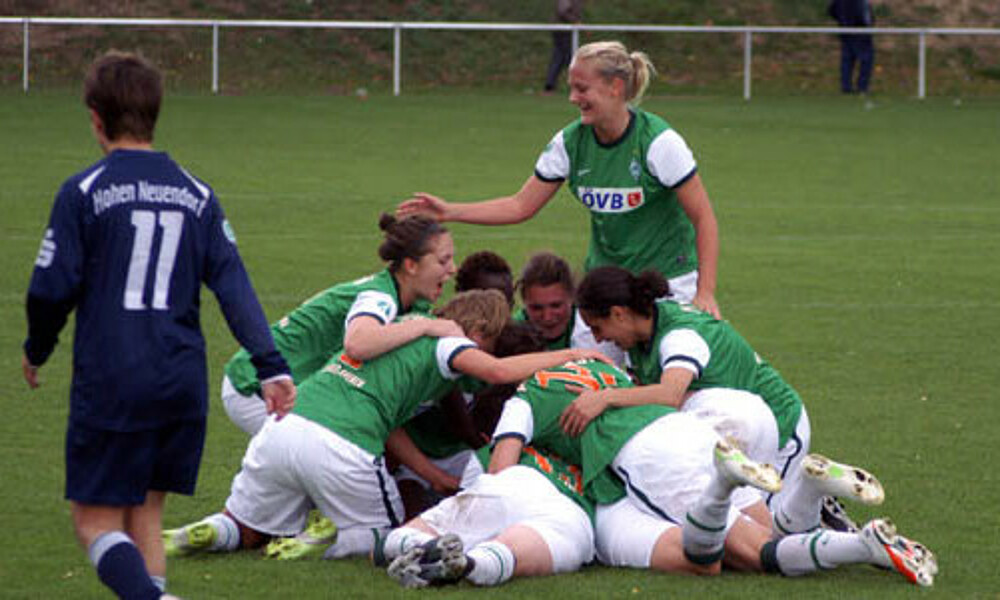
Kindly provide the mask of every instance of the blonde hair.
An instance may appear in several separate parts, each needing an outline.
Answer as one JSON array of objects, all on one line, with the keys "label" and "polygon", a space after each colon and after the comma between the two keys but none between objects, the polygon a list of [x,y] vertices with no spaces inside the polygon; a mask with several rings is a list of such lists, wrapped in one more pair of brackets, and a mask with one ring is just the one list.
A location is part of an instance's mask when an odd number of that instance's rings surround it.
[{"label": "blonde hair", "polygon": [[510,308],[506,298],[500,291],[493,289],[484,290],[474,289],[457,294],[443,307],[435,311],[436,316],[454,321],[468,334],[478,332],[486,339],[495,339],[510,319]]},{"label": "blonde hair", "polygon": [[652,78],[656,73],[655,68],[648,56],[644,52],[634,51],[629,53],[624,45],[617,41],[604,41],[587,44],[579,48],[573,58],[574,63],[581,60],[592,61],[601,77],[608,81],[614,78],[622,79],[625,84],[625,100],[635,105],[639,104]]}]

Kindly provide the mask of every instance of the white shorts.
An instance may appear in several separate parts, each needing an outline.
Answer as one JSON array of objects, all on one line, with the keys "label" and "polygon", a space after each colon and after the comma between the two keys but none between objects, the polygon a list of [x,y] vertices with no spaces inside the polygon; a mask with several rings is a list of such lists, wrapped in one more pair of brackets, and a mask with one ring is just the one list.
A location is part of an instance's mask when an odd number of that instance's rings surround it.
[{"label": "white shorts", "polygon": [[658,540],[668,530],[678,525],[640,510],[628,497],[610,505],[598,505],[596,510],[595,527],[596,554],[599,561],[608,566],[639,568],[649,568],[652,553]]},{"label": "white shorts", "polygon": [[234,388],[228,376],[224,376],[221,388],[221,396],[225,412],[233,423],[251,436],[255,435],[262,427],[268,416],[265,401],[258,395],[244,396]]},{"label": "white shorts", "polygon": [[467,549],[494,538],[511,526],[518,525],[529,527],[540,535],[548,546],[552,559],[554,573],[575,571],[594,557],[594,536],[591,522],[585,511],[555,488],[545,476],[530,467],[514,465],[497,474],[484,474],[468,489],[448,498],[420,515],[421,519],[440,533],[449,532],[458,535]]},{"label": "white shorts", "polygon": [[[713,461],[715,444],[720,438],[708,424],[689,414],[678,412],[662,416],[637,433],[621,448],[612,464],[612,468],[625,484],[628,498],[641,510],[652,516],[678,524],[683,523],[689,510],[700,498],[712,478],[715,467]],[[735,494],[727,520],[727,528],[740,516]]]},{"label": "white shorts", "polygon": [[774,511],[780,506],[781,499],[789,497],[795,489],[800,486],[802,481],[800,465],[804,457],[810,452],[811,436],[811,426],[805,406],[803,405],[794,433],[783,447],[779,449],[776,461],[774,465],[783,479],[782,489],[776,494],[770,495],[767,499],[768,506]]},{"label": "white shorts", "polygon": [[[428,457],[429,461],[443,471],[453,476],[462,480],[467,469],[468,463],[474,462],[478,465],[480,462],[473,457],[473,451],[470,449],[458,452],[450,456],[438,459]],[[414,481],[418,483],[426,490],[431,490],[432,485],[423,478],[405,465],[399,465],[393,474],[394,477],[397,482],[408,481]]]},{"label": "white shorts", "polygon": [[298,415],[291,414],[279,421],[270,418],[251,440],[244,457],[241,470],[234,479],[225,507],[240,522],[260,532],[278,536],[294,535],[304,529],[309,510],[315,506],[342,530],[365,528],[385,529],[398,526],[403,510],[397,487],[385,468],[382,460],[330,430]]},{"label": "white shorts", "polygon": [[[776,421],[772,412],[760,396],[741,390],[725,388],[713,388],[696,391],[682,405],[682,412],[693,415],[710,425],[720,437],[730,437],[737,441],[747,456],[758,462],[778,465],[778,445],[779,435]],[[766,498],[767,494],[753,488],[743,487],[735,491],[731,500],[737,508],[745,508]]]},{"label": "white shorts", "polygon": [[667,280],[668,281],[669,291],[665,298],[680,303],[690,303],[694,298],[697,292],[697,287],[699,275],[697,270]]}]

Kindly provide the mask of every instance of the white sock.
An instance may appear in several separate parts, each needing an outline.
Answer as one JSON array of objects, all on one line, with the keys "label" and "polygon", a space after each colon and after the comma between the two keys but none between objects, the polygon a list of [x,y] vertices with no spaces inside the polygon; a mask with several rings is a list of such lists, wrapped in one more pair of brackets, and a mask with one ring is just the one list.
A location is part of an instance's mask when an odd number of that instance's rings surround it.
[{"label": "white sock", "polygon": [[338,529],[336,541],[324,554],[324,559],[337,559],[352,556],[368,556],[375,546],[376,540],[386,535],[389,531],[388,529],[382,530],[371,528],[356,527],[349,529]]},{"label": "white sock", "polygon": [[822,530],[814,533],[790,535],[777,542],[776,557],[781,572],[788,576],[800,576],[820,570],[831,569],[841,565],[870,562],[870,551],[859,534]]},{"label": "white sock", "polygon": [[808,479],[804,478],[797,487],[771,507],[773,512],[773,531],[776,537],[797,533],[803,533],[812,531],[820,527],[820,515],[824,493],[816,488]]},{"label": "white sock", "polygon": [[724,500],[712,498],[706,494],[689,510],[682,528],[682,542],[685,555],[688,559],[697,564],[712,564],[721,560],[727,531],[727,522],[731,504],[728,497]]},{"label": "white sock", "polygon": [[384,554],[386,559],[390,561],[403,554],[415,546],[420,545],[435,537],[425,532],[414,528],[403,526],[391,531],[386,537],[384,547]]},{"label": "white sock", "polygon": [[501,584],[507,581],[512,577],[516,563],[514,555],[508,547],[498,541],[490,541],[476,545],[467,553],[468,557],[474,561],[473,569],[465,576],[471,583],[481,586],[493,586]]},{"label": "white sock", "polygon": [[223,513],[217,513],[207,517],[203,520],[212,526],[216,533],[215,539],[208,551],[217,552],[231,552],[240,548],[240,532],[237,523],[230,517]]}]

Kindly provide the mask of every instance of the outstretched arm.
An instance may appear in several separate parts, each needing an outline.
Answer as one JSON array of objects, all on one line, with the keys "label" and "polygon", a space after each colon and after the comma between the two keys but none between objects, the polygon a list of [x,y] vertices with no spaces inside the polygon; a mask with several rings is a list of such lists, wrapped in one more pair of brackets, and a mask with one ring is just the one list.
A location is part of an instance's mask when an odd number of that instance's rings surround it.
[{"label": "outstretched arm", "polygon": [[398,217],[403,217],[413,214],[425,214],[433,217],[440,221],[446,221],[490,225],[500,225],[520,223],[534,216],[555,194],[562,182],[558,181],[549,182],[532,175],[525,182],[519,191],[512,195],[470,203],[459,203],[449,202],[430,194],[419,192],[399,205],[396,212]]},{"label": "outstretched arm", "polygon": [[453,321],[445,319],[415,318],[402,321],[384,324],[374,317],[367,315],[359,315],[349,321],[344,338],[344,351],[351,357],[358,360],[369,360],[408,343],[421,336],[443,337],[464,335],[462,329]]}]

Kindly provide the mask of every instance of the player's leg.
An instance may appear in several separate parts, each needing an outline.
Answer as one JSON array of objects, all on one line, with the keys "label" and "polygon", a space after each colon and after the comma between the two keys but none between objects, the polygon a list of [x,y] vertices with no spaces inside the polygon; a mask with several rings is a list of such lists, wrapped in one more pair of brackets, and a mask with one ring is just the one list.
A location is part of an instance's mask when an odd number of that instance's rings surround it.
[{"label": "player's leg", "polygon": [[161,491],[149,491],[146,496],[146,500],[142,505],[127,508],[125,512],[125,531],[134,541],[144,558],[148,572],[154,583],[163,591],[166,586],[166,560],[162,538],[162,514],[166,493]]},{"label": "player's leg", "polygon": [[151,578],[144,559],[138,547],[125,531],[125,507],[93,505],[72,501],[71,513],[77,538],[88,554],[101,582],[121,598],[159,598],[162,591]]}]

